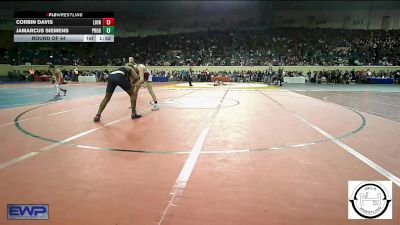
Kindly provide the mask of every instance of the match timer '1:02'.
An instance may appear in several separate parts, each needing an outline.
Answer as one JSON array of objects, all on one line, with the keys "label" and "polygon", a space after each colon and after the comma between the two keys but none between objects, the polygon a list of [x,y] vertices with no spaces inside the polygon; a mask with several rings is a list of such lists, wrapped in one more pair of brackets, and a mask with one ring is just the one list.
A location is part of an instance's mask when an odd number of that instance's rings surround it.
[{"label": "match timer '1:02'", "polygon": [[14,36],[14,42],[114,42],[114,29],[115,21],[113,12],[47,12],[25,11],[21,11],[19,12],[14,12],[15,23]]}]

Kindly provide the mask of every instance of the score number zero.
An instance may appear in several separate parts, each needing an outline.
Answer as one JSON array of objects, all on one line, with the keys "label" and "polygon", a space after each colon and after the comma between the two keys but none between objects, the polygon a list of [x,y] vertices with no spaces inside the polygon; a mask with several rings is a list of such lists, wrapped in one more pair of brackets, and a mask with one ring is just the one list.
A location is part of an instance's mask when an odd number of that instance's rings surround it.
[{"label": "score number zero", "polygon": [[114,32],[114,28],[112,27],[105,27],[101,28],[92,28],[91,33],[94,34],[113,34]]},{"label": "score number zero", "polygon": [[97,19],[93,20],[93,25],[102,26],[100,25],[107,26],[114,26],[114,18],[102,18],[102,21],[101,19]]},{"label": "score number zero", "polygon": [[92,34],[102,34],[100,33],[107,34],[114,34],[114,18],[102,18],[102,20],[99,19],[93,20],[93,25],[103,25],[103,29],[99,28],[92,28]]}]

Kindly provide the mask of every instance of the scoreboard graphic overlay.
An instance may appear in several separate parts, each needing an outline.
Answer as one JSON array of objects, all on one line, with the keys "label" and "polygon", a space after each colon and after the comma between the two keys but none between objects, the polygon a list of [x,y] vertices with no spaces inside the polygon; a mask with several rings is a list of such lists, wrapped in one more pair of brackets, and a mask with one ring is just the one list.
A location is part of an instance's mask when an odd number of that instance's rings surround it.
[{"label": "scoreboard graphic overlay", "polygon": [[24,11],[20,11],[18,12],[14,12],[15,25],[14,34],[14,42],[114,42],[114,12],[46,12]]}]

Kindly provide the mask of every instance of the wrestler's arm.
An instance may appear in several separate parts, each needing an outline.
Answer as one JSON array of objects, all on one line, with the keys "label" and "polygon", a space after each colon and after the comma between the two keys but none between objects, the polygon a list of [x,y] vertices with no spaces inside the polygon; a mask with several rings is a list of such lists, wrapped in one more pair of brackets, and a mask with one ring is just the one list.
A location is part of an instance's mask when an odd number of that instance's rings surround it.
[{"label": "wrestler's arm", "polygon": [[131,84],[135,84],[138,80],[138,76],[134,69],[130,68],[132,67],[127,67],[130,72],[130,80]]},{"label": "wrestler's arm", "polygon": [[138,65],[139,77],[140,77],[138,81],[136,82],[139,84],[141,84],[144,80],[144,69],[145,69],[144,65],[140,64]]}]

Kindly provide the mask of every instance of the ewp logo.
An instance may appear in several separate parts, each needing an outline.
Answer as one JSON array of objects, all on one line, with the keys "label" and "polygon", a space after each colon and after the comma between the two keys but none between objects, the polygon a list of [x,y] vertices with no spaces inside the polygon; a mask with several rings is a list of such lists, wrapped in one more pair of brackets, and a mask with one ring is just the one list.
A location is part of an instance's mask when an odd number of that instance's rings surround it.
[{"label": "ewp logo", "polygon": [[49,208],[47,204],[8,204],[7,207],[7,218],[10,220],[48,220]]}]

